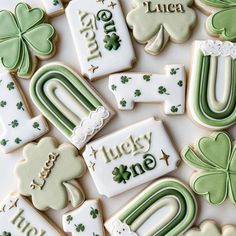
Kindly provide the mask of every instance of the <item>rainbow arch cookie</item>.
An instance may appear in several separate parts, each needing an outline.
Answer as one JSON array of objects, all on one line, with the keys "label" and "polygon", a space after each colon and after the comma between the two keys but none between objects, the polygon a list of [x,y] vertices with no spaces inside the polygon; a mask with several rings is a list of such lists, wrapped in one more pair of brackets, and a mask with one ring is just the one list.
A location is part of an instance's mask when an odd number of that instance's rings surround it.
[{"label": "rainbow arch cookie", "polygon": [[[189,227],[190,227],[194,220],[197,212],[197,204],[192,194],[186,186],[178,180],[170,178],[165,178],[154,183],[148,187],[105,223],[105,227],[112,236],[145,236],[149,235],[156,236],[167,236],[180,235]],[[161,211],[164,207],[168,207],[168,211]],[[156,213],[160,213],[157,216]]]},{"label": "rainbow arch cookie", "polygon": [[210,129],[219,130],[224,129],[232,125],[236,122],[236,92],[235,88],[236,84],[236,44],[229,42],[225,42],[209,40],[204,41],[195,41],[191,76],[188,94],[188,110],[193,120],[200,125]]},{"label": "rainbow arch cookie", "polygon": [[68,67],[58,63],[52,63],[44,66],[37,71],[31,80],[30,89],[30,94],[35,104],[38,108],[75,146],[79,149],[83,147],[90,138],[94,135],[110,120],[114,113],[101,99],[91,87],[86,83],[84,79],[77,74]]}]

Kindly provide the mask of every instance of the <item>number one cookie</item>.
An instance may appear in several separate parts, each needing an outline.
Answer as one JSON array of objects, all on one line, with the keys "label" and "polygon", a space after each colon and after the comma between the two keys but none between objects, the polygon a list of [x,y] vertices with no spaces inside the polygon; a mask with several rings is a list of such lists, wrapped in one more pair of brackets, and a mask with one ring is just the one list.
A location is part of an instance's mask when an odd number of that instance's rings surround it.
[{"label": "number one cookie", "polygon": [[61,64],[52,63],[43,67],[36,72],[31,81],[30,90],[31,96],[35,104],[50,121],[79,149],[83,147],[90,138],[94,135],[110,120],[113,115],[113,113],[98,96],[93,89],[91,89],[84,79],[67,67]]},{"label": "number one cookie", "polygon": [[236,88],[235,90],[236,82],[236,44],[229,42],[224,42],[209,40],[205,41],[196,41],[194,44],[194,52],[190,82],[189,93],[188,106],[191,116],[195,122],[207,128],[218,130],[226,128],[232,125],[236,122]]},{"label": "number one cookie", "polygon": [[183,65],[166,65],[166,74],[161,75],[155,74],[127,73],[123,73],[111,75],[109,79],[109,87],[115,96],[118,104],[119,109],[124,110],[130,110],[134,108],[134,103],[139,102],[164,102],[165,109],[165,113],[173,115],[178,114],[183,114],[185,111],[185,70]]},{"label": "number one cookie", "polygon": [[[197,211],[197,206],[194,197],[187,187],[180,182],[174,179],[164,179],[154,183],[147,188],[110,219],[104,224],[108,231],[113,236],[128,236],[149,235],[156,236],[163,235],[167,236],[180,235],[194,222]],[[169,210],[160,212],[162,208],[166,208]],[[158,217],[154,214],[159,212]]]},{"label": "number one cookie", "polygon": [[47,132],[48,128],[44,119],[41,115],[32,118],[28,112],[28,108],[23,97],[14,80],[9,73],[5,72],[5,73],[0,74],[0,121],[3,127],[3,131],[0,135],[0,146],[3,152],[7,153],[13,151],[18,148],[29,142],[34,140],[38,138]]}]

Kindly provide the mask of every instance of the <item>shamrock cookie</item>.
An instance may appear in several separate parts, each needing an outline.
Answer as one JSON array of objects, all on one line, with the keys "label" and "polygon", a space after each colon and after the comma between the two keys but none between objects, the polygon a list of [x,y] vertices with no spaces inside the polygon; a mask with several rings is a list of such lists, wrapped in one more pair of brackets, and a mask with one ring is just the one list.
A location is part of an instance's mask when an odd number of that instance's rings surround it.
[{"label": "shamrock cookie", "polygon": [[193,149],[189,146],[186,146],[183,150],[181,154],[184,161],[188,164],[194,168],[199,170],[192,176],[190,181],[192,189],[198,194],[204,196],[207,200],[209,202],[213,204],[221,204],[228,196],[232,202],[236,204],[236,190],[235,186],[236,176],[236,149],[227,134],[223,132],[216,132],[210,136],[201,138],[197,143],[195,149]]},{"label": "shamrock cookie", "polygon": [[102,213],[99,205],[99,201],[97,200],[87,200],[78,209],[74,210],[63,215],[63,228],[65,232],[69,232],[72,233],[72,236],[77,236],[78,234],[81,236],[89,236],[87,235],[96,236],[105,236],[105,233],[103,224]]},{"label": "shamrock cookie", "polygon": [[161,176],[170,172],[176,169],[179,162],[179,157],[170,140],[161,121],[156,120],[152,117],[140,122],[87,144],[83,155],[92,177],[100,194],[103,194],[108,197],[111,197]]},{"label": "shamrock cookie", "polygon": [[18,163],[16,170],[16,174],[18,178],[18,189],[19,193],[25,196],[32,196],[32,201],[35,207],[40,210],[45,210],[49,208],[57,210],[64,208],[66,208],[69,199],[74,207],[79,206],[84,200],[84,194],[73,179],[81,177],[85,173],[86,169],[85,163],[78,153],[77,149],[72,144],[63,144],[58,146],[55,139],[48,137],[40,140],[38,144],[29,144],[24,147],[23,152],[24,160]]},{"label": "shamrock cookie", "polygon": [[211,0],[195,0],[196,5],[202,10],[205,14],[210,15],[207,20],[206,25],[207,30],[210,35],[218,37],[223,40],[236,41],[236,28],[234,23],[236,20],[236,5],[235,1],[231,1]]},{"label": "shamrock cookie", "polygon": [[116,98],[118,104],[118,108],[122,110],[129,110],[133,109],[135,102],[164,102],[165,106],[165,113],[170,115],[183,114],[185,111],[185,89],[186,85],[185,70],[183,65],[167,65],[166,68],[166,74],[162,75],[153,74],[129,73],[114,74],[110,76],[109,81],[109,88],[114,94]]},{"label": "shamrock cookie", "polygon": [[48,131],[48,127],[45,120],[41,115],[34,117],[31,116],[28,111],[28,107],[22,92],[15,80],[11,76],[8,72],[0,73],[0,121],[2,125],[3,130],[0,136],[0,147],[2,151],[6,153],[11,152],[36,139],[43,135]]},{"label": "shamrock cookie", "polygon": [[[125,206],[105,223],[105,227],[112,236],[121,236],[156,235],[163,235],[167,236],[180,235],[194,222],[197,211],[197,205],[193,195],[184,184],[177,180],[169,178],[166,178],[155,182],[147,188]],[[160,211],[164,208],[168,208],[168,211]]]},{"label": "shamrock cookie", "polygon": [[43,236],[65,236],[65,234],[54,225],[50,222],[48,218],[46,219],[34,209],[28,201],[19,195],[14,193],[7,196],[4,200],[0,202],[0,236],[24,236],[28,235],[28,236],[32,235]]},{"label": "shamrock cookie", "polygon": [[35,73],[31,81],[30,90],[31,97],[35,104],[44,115],[79,149],[80,149],[111,119],[114,113],[102,100],[86,81],[81,77],[69,68],[59,63],[52,63],[44,66]]},{"label": "shamrock cookie", "polygon": [[195,41],[191,75],[188,96],[188,111],[194,121],[204,127],[211,129],[219,130],[224,129],[232,125],[236,122],[236,102],[235,98],[236,94],[235,86],[236,82],[235,70],[236,48],[236,44],[229,42],[224,42],[209,40],[205,41]]},{"label": "shamrock cookie", "polygon": [[15,14],[5,10],[0,11],[0,56],[1,62],[4,67],[11,72],[15,72],[19,77],[26,78],[30,78],[35,70],[36,62],[36,56],[42,60],[50,57],[54,54],[55,50],[54,41],[56,33],[52,25],[45,23],[45,14],[43,10],[39,8],[35,8],[31,9],[26,3],[19,3],[15,8]]},{"label": "shamrock cookie", "polygon": [[233,225],[225,225],[222,229],[217,225],[215,221],[209,220],[205,220],[204,223],[203,221],[199,227],[200,228],[193,228],[188,231],[185,235],[186,236],[235,236],[236,234],[236,227]]},{"label": "shamrock cookie", "polygon": [[134,38],[141,44],[147,44],[145,50],[149,53],[155,55],[160,53],[164,48],[169,39],[176,43],[182,43],[188,40],[191,34],[191,31],[195,25],[197,21],[196,13],[192,8],[193,0],[181,0],[177,1],[169,0],[135,0],[136,8],[131,11],[127,16],[127,22],[129,26],[133,31]]},{"label": "shamrock cookie", "polygon": [[66,14],[78,56],[82,73],[91,80],[119,71],[123,71],[131,68],[133,63],[135,60],[135,56],[129,33],[126,24],[119,1],[120,0],[115,0],[111,1],[107,0],[100,1],[92,0],[80,1],[82,0],[72,0],[66,9]]}]

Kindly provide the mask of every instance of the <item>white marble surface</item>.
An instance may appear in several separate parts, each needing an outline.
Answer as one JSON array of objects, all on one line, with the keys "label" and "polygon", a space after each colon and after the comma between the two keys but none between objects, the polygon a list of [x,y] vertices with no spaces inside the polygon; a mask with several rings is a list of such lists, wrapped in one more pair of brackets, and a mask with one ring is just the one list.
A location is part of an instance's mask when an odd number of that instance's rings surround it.
[{"label": "white marble surface", "polygon": [[[185,144],[194,143],[200,136],[210,134],[210,131],[198,127],[189,119],[187,115],[177,116],[165,116],[162,104],[137,104],[133,111],[118,111],[116,116],[102,131],[97,134],[95,138],[111,132],[128,125],[152,116],[155,116],[163,120],[179,152]],[[136,53],[138,59],[132,71],[163,73],[165,64],[171,64],[182,63],[186,65],[187,72],[189,72],[191,59],[191,45],[193,40],[200,39],[209,39],[205,29],[205,24],[206,18],[201,12],[197,11],[198,17],[198,24],[188,42],[184,44],[179,44],[169,43],[162,53],[157,56],[151,56],[144,52],[143,46],[134,42]],[[52,18],[51,22],[55,27],[59,36],[59,41],[57,45],[57,54],[50,60],[42,62],[44,64],[50,61],[60,61],[70,66],[79,72],[80,70],[79,65],[66,19],[65,15]],[[82,179],[81,183],[88,199],[97,198],[101,198],[105,220],[115,212],[134,195],[142,190],[146,185],[141,186],[111,199],[99,195],[91,178],[88,172]],[[214,219],[223,224],[235,224],[236,206],[227,200],[221,206],[212,206],[205,201],[202,197],[197,197],[199,205],[199,212],[196,223],[208,218]],[[14,168],[17,161],[21,160],[22,156],[21,149],[8,155],[0,154],[0,200],[9,192],[16,190],[16,180],[14,174]],[[112,106],[117,111],[116,99],[108,89],[108,79],[107,77],[93,83],[93,85]],[[187,183],[193,170],[182,163],[182,165],[170,175],[178,178]],[[61,218],[62,214],[70,209],[69,207],[61,211],[48,211],[46,212],[61,228]],[[13,10],[16,3],[21,1],[13,0],[0,0],[0,9],[6,9]],[[38,112],[30,100],[28,91],[29,81],[20,79],[20,83],[35,114]],[[50,124],[51,132],[47,134],[54,136],[61,142],[66,142],[66,139],[54,128]],[[131,0],[121,0],[125,15],[132,7]],[[41,0],[24,0],[33,6],[42,6]],[[228,130],[232,137],[236,140],[236,127],[234,126]]]}]

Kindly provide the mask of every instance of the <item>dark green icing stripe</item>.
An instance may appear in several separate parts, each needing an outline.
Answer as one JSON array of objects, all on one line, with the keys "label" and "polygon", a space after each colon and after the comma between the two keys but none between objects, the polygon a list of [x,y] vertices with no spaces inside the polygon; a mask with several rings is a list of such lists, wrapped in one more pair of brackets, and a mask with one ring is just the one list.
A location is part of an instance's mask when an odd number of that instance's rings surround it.
[{"label": "dark green icing stripe", "polygon": [[196,75],[196,78],[194,94],[194,110],[199,119],[204,123],[211,126],[226,126],[231,124],[236,121],[236,70],[235,72],[236,64],[236,60],[232,60],[231,79],[232,77],[231,86],[230,97],[228,98],[228,102],[226,106],[222,112],[215,112],[210,109],[207,99],[207,95],[209,78],[210,60],[210,56],[204,56],[202,52],[199,50],[197,68],[199,68]]},{"label": "dark green icing stripe", "polygon": [[191,194],[184,186],[177,182],[173,181],[164,182],[156,186],[144,195],[134,204],[122,214],[119,218],[120,220],[128,225],[130,225],[151,206],[163,198],[172,196],[178,199],[180,211],[173,219],[158,232],[153,235],[156,236],[177,235],[187,228],[189,224],[193,221],[196,211],[196,204]]},{"label": "dark green icing stripe", "polygon": [[33,79],[31,83],[31,94],[32,98],[37,105],[42,111],[45,116],[53,123],[67,136],[71,136],[75,125],[65,116],[60,112],[54,104],[49,100],[45,94],[43,89],[46,82],[52,80],[57,80],[63,84],[74,96],[80,102],[90,111],[94,111],[99,106],[101,106],[101,104],[98,100],[88,89],[80,80],[80,77],[75,76],[71,71],[61,65],[50,65],[45,67],[36,74]]}]

